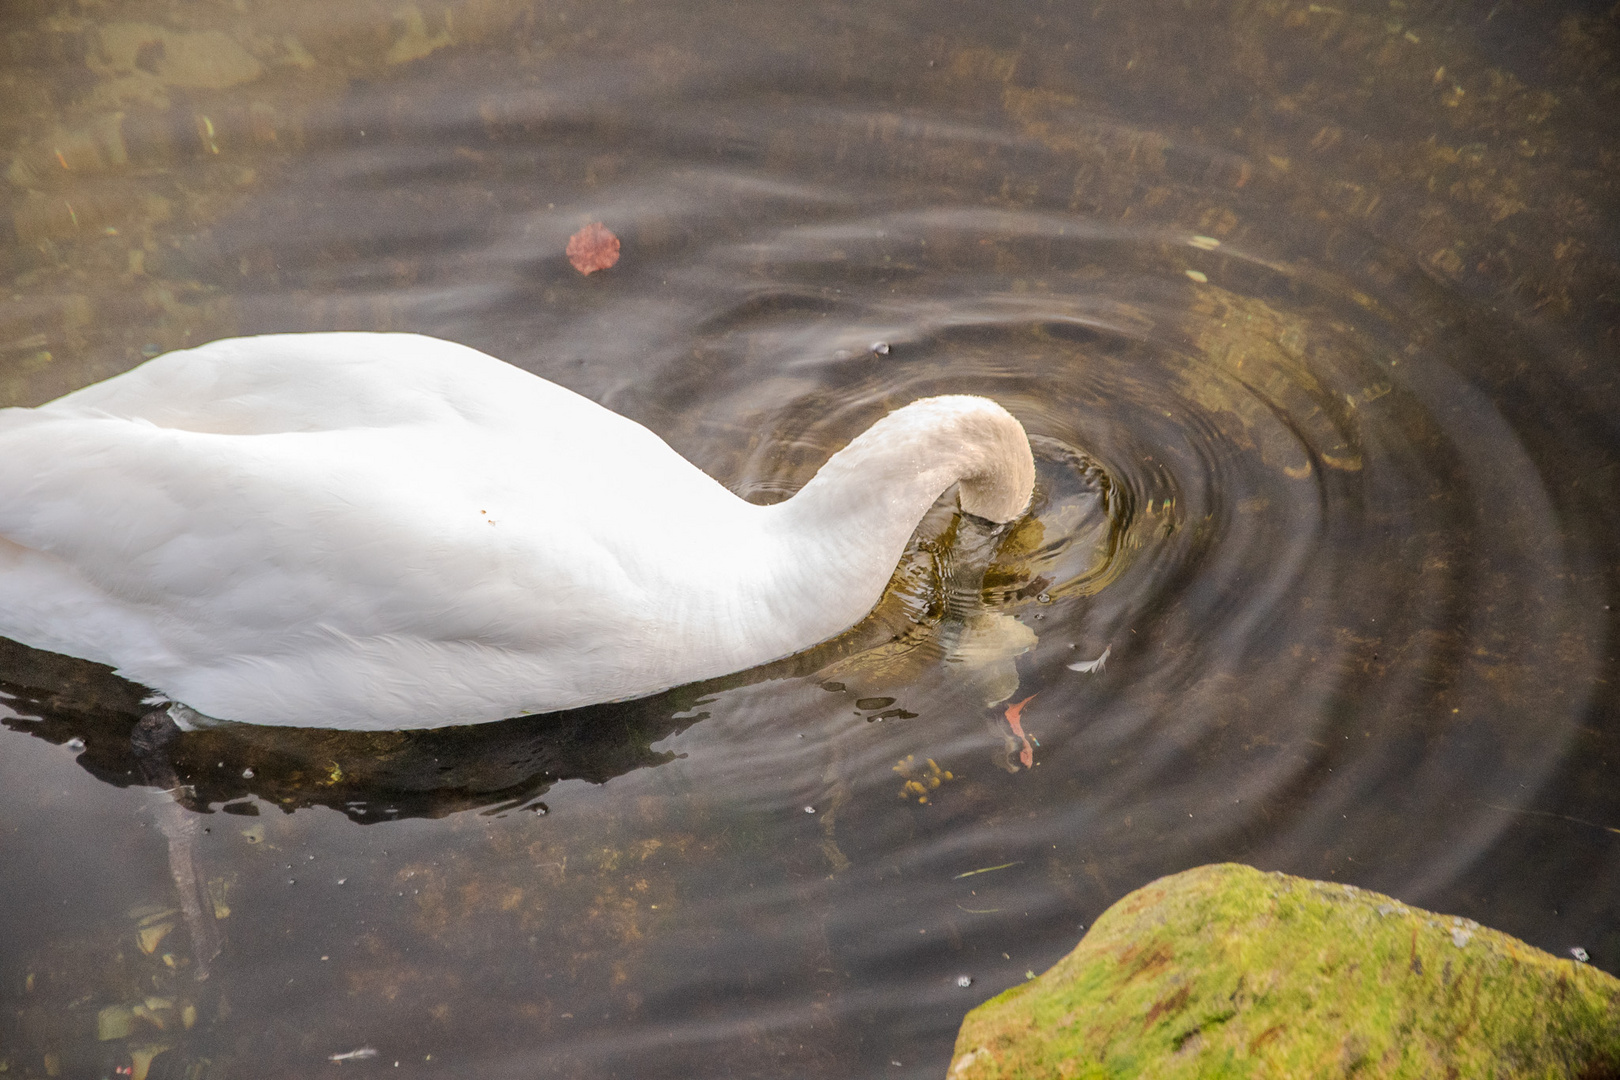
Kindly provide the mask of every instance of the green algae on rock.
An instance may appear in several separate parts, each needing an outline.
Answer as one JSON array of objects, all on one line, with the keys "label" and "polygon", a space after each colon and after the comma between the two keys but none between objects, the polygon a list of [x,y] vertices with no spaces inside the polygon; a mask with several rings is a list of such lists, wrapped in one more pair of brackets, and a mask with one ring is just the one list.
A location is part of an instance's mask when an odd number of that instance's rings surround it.
[{"label": "green algae on rock", "polygon": [[1197,868],[1157,880],[1121,899],[1102,915],[1074,950],[1039,978],[1009,990],[972,1011],[961,1026],[949,1080],[1136,1077],[1620,1077],[1620,981],[1601,970],[1556,957],[1469,920],[1428,912],[1356,887],[1223,864]]}]

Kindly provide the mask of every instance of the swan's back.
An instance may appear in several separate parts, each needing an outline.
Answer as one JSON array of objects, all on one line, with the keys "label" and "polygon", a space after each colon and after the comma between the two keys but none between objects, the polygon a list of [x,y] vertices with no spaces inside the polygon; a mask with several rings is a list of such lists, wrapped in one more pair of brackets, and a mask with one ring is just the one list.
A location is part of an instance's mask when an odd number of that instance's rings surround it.
[{"label": "swan's back", "polygon": [[[386,696],[440,702],[440,712],[487,718],[485,693],[511,693],[489,669],[503,665],[543,703],[614,686],[613,664],[633,666],[639,641],[657,640],[654,594],[692,592],[691,582],[740,564],[714,537],[744,504],[644,428],[580,396],[467,347],[414,335],[312,334],[221,341],[162,358],[38,408],[0,412],[0,635],[109,664],[206,712],[218,686],[253,678],[288,690],[252,719],[304,714],[338,726]],[[292,691],[299,684],[320,689],[322,707]]]},{"label": "swan's back", "polygon": [[541,417],[564,421],[578,415],[591,423],[633,425],[588,399],[465,345],[407,333],[310,333],[227,339],[162,356],[130,371],[59,398],[33,412],[138,418],[160,427],[197,432],[247,435],[395,426],[430,426],[458,419],[487,428],[531,424]]}]

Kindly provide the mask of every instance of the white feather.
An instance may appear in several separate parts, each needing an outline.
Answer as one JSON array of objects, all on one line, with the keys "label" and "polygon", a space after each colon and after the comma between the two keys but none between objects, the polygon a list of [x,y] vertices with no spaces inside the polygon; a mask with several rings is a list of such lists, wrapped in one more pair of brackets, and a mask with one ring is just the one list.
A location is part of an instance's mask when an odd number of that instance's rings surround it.
[{"label": "white feather", "polygon": [[1065,665],[1068,669],[1083,673],[1101,673],[1111,653],[1111,644],[1104,649],[1103,653],[1093,660],[1076,662]]}]

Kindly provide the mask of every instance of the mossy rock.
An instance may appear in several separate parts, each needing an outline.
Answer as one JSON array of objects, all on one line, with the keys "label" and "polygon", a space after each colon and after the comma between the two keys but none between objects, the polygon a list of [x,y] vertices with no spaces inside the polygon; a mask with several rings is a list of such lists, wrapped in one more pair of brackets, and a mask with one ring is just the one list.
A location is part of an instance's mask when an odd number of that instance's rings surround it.
[{"label": "mossy rock", "polygon": [[961,1026],[949,1080],[1153,1078],[1411,1077],[1620,1079],[1620,979],[1569,958],[1558,958],[1472,921],[1434,914],[1366,890],[1226,864],[1202,867],[1164,878],[1127,895],[1103,914],[1075,949],[1041,977],[1009,990],[972,1011]]}]

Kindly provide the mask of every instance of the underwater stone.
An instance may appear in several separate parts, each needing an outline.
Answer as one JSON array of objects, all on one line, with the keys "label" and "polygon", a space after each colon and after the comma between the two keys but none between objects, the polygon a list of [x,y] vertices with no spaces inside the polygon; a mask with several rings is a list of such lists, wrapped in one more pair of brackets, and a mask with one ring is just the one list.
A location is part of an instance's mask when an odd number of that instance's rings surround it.
[{"label": "underwater stone", "polygon": [[1241,1076],[1608,1076],[1620,1074],[1620,980],[1600,970],[1551,955],[1505,934],[1472,924],[1466,949],[1454,943],[1455,922],[1365,890],[1222,863],[1162,878],[1126,896],[1102,915],[1074,950],[1037,979],[1009,990],[969,1013],[959,1032],[949,1080]]},{"label": "underwater stone", "polygon": [[110,74],[132,74],[140,70],[153,75],[164,85],[188,88],[218,90],[254,81],[264,73],[263,65],[230,36],[218,30],[178,31],[151,24],[130,21],[108,23],[99,28],[99,63],[91,66]]}]

